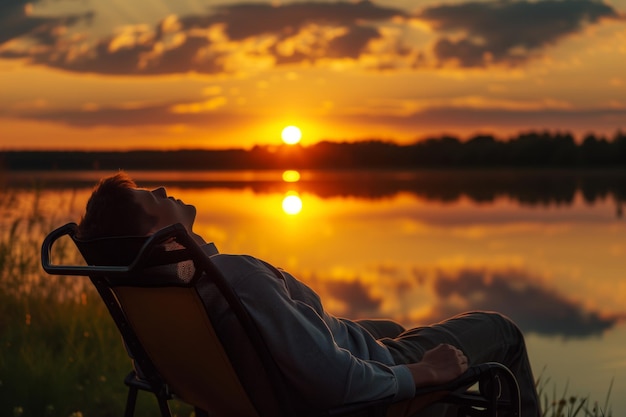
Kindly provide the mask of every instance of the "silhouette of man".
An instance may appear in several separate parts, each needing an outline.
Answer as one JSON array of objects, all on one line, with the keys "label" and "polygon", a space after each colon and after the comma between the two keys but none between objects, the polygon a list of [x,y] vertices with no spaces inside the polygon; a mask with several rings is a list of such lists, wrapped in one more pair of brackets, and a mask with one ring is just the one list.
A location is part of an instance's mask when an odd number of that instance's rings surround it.
[{"label": "silhouette of man", "polygon": [[494,312],[470,312],[433,325],[405,330],[401,325],[388,320],[374,321],[368,320],[356,321],[335,317],[324,310],[321,300],[314,291],[288,273],[251,256],[219,254],[214,244],[208,243],[192,230],[197,208],[167,195],[165,188],[150,190],[139,188],[129,176],[122,172],[101,181],[93,191],[79,225],[79,237],[83,239],[112,236],[147,235],[172,224],[181,223],[223,274],[255,322],[288,382],[315,404],[330,407],[355,402],[391,397],[396,401],[412,398],[416,388],[451,381],[473,364],[494,361],[504,364],[514,373],[520,386],[523,417],[536,417],[540,415],[538,399],[522,333],[508,318]]}]

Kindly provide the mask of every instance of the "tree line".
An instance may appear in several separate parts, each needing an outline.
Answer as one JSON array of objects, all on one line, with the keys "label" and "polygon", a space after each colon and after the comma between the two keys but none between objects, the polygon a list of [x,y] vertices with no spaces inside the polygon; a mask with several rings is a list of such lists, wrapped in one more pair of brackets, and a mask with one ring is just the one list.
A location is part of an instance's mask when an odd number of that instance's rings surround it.
[{"label": "tree line", "polygon": [[324,141],[308,146],[294,145],[257,145],[250,149],[192,149],[170,150],[96,151],[0,151],[0,168],[10,170],[118,170],[196,170],[229,169],[408,169],[458,167],[464,168],[499,167],[505,168],[526,167],[555,167],[559,168],[596,167],[626,167],[626,133],[619,131],[610,139],[589,134],[578,143],[570,133],[529,132],[504,140],[488,135],[477,135],[465,140],[452,136],[430,138],[406,145],[380,140],[367,140],[355,142],[342,142]]}]

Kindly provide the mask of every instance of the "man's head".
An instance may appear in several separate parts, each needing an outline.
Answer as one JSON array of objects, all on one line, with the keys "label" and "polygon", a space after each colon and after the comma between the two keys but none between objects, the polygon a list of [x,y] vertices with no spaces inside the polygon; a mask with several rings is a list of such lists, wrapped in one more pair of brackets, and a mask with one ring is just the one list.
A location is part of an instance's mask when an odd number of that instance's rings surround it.
[{"label": "man's head", "polygon": [[167,196],[165,189],[161,187],[151,191],[138,188],[133,180],[126,174],[122,172],[101,180],[95,188],[87,204],[85,213],[79,225],[78,236],[83,239],[88,239],[100,237],[125,236],[135,235],[143,236],[175,223],[182,223],[190,232],[194,222],[196,211],[195,207],[185,204],[181,201]]}]

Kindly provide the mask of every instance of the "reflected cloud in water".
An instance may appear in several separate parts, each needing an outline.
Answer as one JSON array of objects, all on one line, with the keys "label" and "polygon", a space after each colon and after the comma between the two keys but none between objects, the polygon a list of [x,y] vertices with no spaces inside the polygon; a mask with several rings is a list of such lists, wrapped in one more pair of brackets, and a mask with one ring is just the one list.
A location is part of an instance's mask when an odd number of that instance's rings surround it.
[{"label": "reflected cloud in water", "polygon": [[[479,310],[497,311],[508,316],[516,322],[524,332],[547,336],[556,336],[564,338],[584,338],[602,335],[626,318],[624,313],[616,314],[589,310],[577,301],[568,298],[555,290],[542,285],[541,280],[524,270],[515,268],[463,267],[451,270],[416,268],[405,273],[396,269],[388,271],[383,267],[377,268],[379,273],[388,275],[365,279],[352,277],[314,278],[309,282],[338,314],[351,318],[384,317],[389,315],[388,305],[405,306],[415,300],[411,308],[401,307],[393,317],[408,326],[432,324],[466,311]],[[415,297],[414,293],[421,293],[422,297]]]},{"label": "reflected cloud in water", "polygon": [[598,335],[611,328],[619,321],[619,317],[586,310],[580,303],[569,299],[553,290],[541,286],[536,279],[523,270],[496,270],[465,268],[452,272],[439,272],[434,282],[436,300],[434,308],[429,320],[437,321],[466,309],[491,310],[500,312],[512,318],[525,332],[546,335],[557,335],[565,337],[582,337]]},{"label": "reflected cloud in water", "polygon": [[370,287],[358,280],[351,281],[329,281],[326,285],[326,289],[332,297],[341,301],[348,310],[351,317],[365,317],[369,314],[373,314],[377,316],[376,312],[380,309],[383,301],[381,297],[372,295]]}]

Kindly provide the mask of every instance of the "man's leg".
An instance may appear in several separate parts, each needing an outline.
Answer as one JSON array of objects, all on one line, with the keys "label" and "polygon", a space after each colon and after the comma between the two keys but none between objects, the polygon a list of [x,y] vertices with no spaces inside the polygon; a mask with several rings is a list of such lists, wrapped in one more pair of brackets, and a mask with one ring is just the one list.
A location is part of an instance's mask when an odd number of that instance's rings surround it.
[{"label": "man's leg", "polygon": [[385,319],[361,319],[354,321],[359,325],[368,331],[375,339],[390,338],[395,338],[407,330],[404,327],[394,321]]},{"label": "man's leg", "polygon": [[462,350],[467,357],[470,365],[493,361],[502,363],[510,369],[517,378],[520,389],[523,417],[536,417],[540,415],[538,398],[535,386],[535,382],[527,355],[524,339],[522,333],[514,323],[500,314],[487,312],[473,312],[456,316],[448,320],[433,325],[408,330],[395,338],[382,340],[389,348],[396,363],[412,363],[420,361],[425,351],[433,348],[442,343],[450,344]]}]

